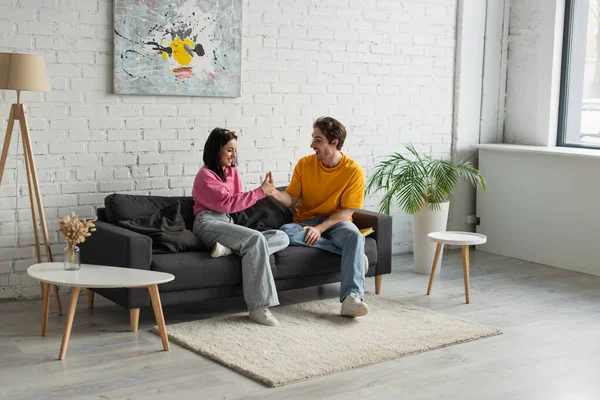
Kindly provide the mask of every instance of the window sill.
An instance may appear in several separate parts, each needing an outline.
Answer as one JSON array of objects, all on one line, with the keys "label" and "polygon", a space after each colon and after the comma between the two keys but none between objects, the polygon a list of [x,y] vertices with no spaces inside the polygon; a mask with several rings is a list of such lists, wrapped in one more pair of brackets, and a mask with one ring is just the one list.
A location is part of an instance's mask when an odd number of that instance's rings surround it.
[{"label": "window sill", "polygon": [[564,147],[549,147],[524,145],[502,144],[477,144],[472,147],[485,150],[525,153],[529,153],[564,156],[580,158],[589,158],[600,159],[600,149],[588,149]]}]

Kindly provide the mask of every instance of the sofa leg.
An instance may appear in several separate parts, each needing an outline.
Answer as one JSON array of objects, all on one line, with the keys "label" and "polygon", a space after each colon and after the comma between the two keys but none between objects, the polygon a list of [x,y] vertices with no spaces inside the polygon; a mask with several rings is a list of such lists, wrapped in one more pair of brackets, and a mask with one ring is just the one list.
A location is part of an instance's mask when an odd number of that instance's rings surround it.
[{"label": "sofa leg", "polygon": [[92,309],[94,305],[94,293],[92,290],[88,289],[86,289],[87,304],[88,308],[88,309]]},{"label": "sofa leg", "polygon": [[382,282],[383,275],[376,275],[375,278],[375,292],[376,294],[380,294]]},{"label": "sofa leg", "polygon": [[140,308],[133,308],[135,309],[130,309],[130,319],[131,331],[133,332],[137,332],[138,330]]}]

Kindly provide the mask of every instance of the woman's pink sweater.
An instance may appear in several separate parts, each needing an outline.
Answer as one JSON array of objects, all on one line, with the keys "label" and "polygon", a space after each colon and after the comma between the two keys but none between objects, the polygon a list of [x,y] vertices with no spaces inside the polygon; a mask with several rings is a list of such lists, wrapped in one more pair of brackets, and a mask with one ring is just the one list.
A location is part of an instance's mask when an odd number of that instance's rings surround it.
[{"label": "woman's pink sweater", "polygon": [[203,210],[210,210],[225,213],[233,213],[241,211],[253,205],[259,200],[265,197],[262,187],[246,192],[242,192],[242,186],[240,176],[236,167],[226,167],[225,171],[227,176],[224,183],[217,174],[206,167],[202,167],[197,174],[193,185],[192,194],[195,203],[193,209],[194,215]]}]

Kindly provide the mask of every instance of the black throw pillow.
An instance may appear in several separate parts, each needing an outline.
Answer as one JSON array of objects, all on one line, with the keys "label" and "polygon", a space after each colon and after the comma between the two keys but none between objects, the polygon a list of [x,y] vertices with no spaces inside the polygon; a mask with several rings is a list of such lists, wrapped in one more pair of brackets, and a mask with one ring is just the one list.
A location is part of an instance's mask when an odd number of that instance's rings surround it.
[{"label": "black throw pillow", "polygon": [[252,206],[245,210],[230,215],[236,224],[261,231],[272,229],[278,229],[283,225],[292,222],[293,214],[289,208],[283,206],[275,200],[270,197],[265,197],[257,202]]},{"label": "black throw pillow", "polygon": [[178,252],[199,250],[200,246],[197,238],[194,233],[185,228],[185,223],[180,211],[181,206],[179,202],[175,202],[149,215],[130,220],[119,221],[118,223],[121,227],[149,236],[152,240],[152,249],[154,254],[174,253]]}]

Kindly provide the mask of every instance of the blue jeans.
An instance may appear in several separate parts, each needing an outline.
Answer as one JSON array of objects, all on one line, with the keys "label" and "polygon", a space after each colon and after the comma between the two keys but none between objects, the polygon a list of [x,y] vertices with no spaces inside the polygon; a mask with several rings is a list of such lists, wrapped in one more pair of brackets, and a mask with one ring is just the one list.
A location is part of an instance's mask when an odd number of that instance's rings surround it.
[{"label": "blue jeans", "polygon": [[356,293],[362,299],[364,296],[364,238],[355,224],[349,221],[345,221],[337,224],[323,232],[316,244],[309,246],[304,242],[306,231],[301,229],[305,226],[316,226],[328,218],[324,216],[305,221],[298,223],[291,223],[283,225],[280,229],[286,233],[289,237],[291,246],[305,246],[319,249],[341,255],[341,279],[340,302],[351,293]]},{"label": "blue jeans", "polygon": [[287,247],[289,243],[288,236],[279,230],[269,230],[262,232],[242,226],[234,224],[232,219],[228,214],[207,210],[196,213],[193,231],[204,246],[211,248],[217,241],[242,256],[242,272],[243,294],[249,311],[264,307],[271,307],[279,304],[277,292],[269,261],[270,255]]}]

